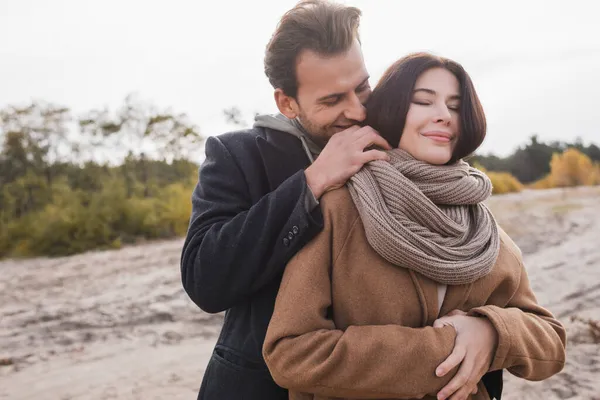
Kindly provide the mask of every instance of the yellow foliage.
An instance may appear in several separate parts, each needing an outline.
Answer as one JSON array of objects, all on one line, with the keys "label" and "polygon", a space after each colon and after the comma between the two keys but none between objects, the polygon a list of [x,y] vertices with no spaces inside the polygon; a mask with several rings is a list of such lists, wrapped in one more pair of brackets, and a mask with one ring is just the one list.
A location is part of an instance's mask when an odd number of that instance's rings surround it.
[{"label": "yellow foliage", "polygon": [[523,190],[523,186],[519,180],[511,174],[507,172],[503,172],[487,171],[480,163],[476,162],[473,165],[473,167],[485,173],[490,179],[492,183],[493,190],[493,194],[502,194],[506,193],[519,192]]},{"label": "yellow foliage", "polygon": [[568,187],[584,185],[592,185],[595,179],[594,167],[590,158],[574,148],[569,148],[561,154],[554,153],[550,165],[551,169],[550,178],[553,187]]},{"label": "yellow foliage", "polygon": [[596,163],[592,169],[592,170],[589,176],[589,185],[600,185],[600,163]]},{"label": "yellow foliage", "polygon": [[523,190],[523,185],[512,174],[505,172],[488,172],[487,174],[492,182],[493,190],[493,194],[502,194],[506,193],[519,192]]},{"label": "yellow foliage", "polygon": [[185,187],[180,183],[175,183],[168,186],[161,191],[158,198],[160,206],[158,213],[161,225],[169,230],[167,233],[168,236],[176,235],[177,236],[182,236],[186,234],[189,223],[189,219],[192,207],[191,200],[191,189]]},{"label": "yellow foliage", "polygon": [[554,187],[554,184],[550,173],[543,178],[529,185],[530,188],[535,189],[549,189]]}]

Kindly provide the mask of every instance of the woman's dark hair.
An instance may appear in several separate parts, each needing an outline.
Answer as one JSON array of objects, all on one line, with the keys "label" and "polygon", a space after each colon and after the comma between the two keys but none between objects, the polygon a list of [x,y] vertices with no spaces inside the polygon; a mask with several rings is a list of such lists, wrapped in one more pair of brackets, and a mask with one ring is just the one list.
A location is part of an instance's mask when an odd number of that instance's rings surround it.
[{"label": "woman's dark hair", "polygon": [[460,87],[460,135],[449,164],[454,162],[471,154],[479,147],[485,138],[486,130],[486,119],[480,102],[470,78],[461,65],[454,61],[427,53],[414,53],[400,59],[387,69],[373,91],[366,106],[367,110],[367,118],[364,124],[369,125],[379,132],[392,147],[397,147],[405,125],[407,115],[411,102],[416,81],[423,72],[433,68],[443,68],[451,72],[458,79]]}]

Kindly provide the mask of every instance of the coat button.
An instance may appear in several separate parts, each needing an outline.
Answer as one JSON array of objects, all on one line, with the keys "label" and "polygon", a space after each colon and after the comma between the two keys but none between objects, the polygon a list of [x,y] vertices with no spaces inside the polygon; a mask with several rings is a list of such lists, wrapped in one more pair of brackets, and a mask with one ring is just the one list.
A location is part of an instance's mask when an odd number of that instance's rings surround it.
[{"label": "coat button", "polygon": [[287,238],[283,238],[283,243],[286,247],[289,246],[289,242],[290,243],[288,238],[286,237]]},{"label": "coat button", "polygon": [[287,238],[291,241],[294,237],[293,233],[291,232],[289,232]]},{"label": "coat button", "polygon": [[292,231],[294,235],[297,235],[299,231],[299,228],[297,226],[293,226]]}]

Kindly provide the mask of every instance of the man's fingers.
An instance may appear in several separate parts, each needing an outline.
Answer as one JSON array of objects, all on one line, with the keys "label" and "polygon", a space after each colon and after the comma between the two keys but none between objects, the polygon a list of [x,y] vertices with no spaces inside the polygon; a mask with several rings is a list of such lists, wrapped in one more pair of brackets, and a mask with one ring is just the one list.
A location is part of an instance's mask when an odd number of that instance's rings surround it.
[{"label": "man's fingers", "polygon": [[390,150],[392,149],[388,142],[382,137],[373,129],[363,132],[357,137],[356,141],[356,145],[362,150],[368,147],[373,146],[377,146],[382,148],[385,150]]},{"label": "man's fingers", "polygon": [[386,139],[385,139],[377,133],[374,135],[376,135],[373,141],[372,140],[372,144],[377,146],[386,150],[391,150],[392,148]]},{"label": "man's fingers", "polygon": [[462,362],[466,354],[465,349],[455,346],[452,352],[436,369],[436,376],[440,377],[444,376],[446,373],[454,368]]},{"label": "man's fingers", "polygon": [[362,129],[361,127],[357,125],[354,125],[334,135],[333,137],[340,137],[349,136],[349,137],[353,136],[354,133]]},{"label": "man's fingers", "polygon": [[382,151],[378,150],[368,150],[370,151],[363,152],[361,160],[364,164],[371,161],[380,160],[389,161],[389,155]]},{"label": "man's fingers", "polygon": [[377,133],[376,132],[373,128],[369,126],[365,126],[359,127],[358,126],[358,125],[351,126],[353,127],[347,129],[346,131],[348,131],[356,126],[357,126],[359,128],[353,131],[351,136],[355,139],[353,140],[358,140],[358,139],[366,134],[373,132]]}]

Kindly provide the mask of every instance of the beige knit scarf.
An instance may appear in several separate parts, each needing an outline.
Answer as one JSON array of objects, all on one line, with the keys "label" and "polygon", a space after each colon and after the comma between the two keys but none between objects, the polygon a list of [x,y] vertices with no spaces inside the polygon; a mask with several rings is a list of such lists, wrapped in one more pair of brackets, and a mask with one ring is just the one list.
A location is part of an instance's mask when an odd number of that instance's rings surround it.
[{"label": "beige knit scarf", "polygon": [[439,283],[453,285],[470,283],[488,274],[496,262],[499,251],[499,232],[493,215],[482,202],[491,195],[492,186],[488,177],[462,160],[450,166],[437,166],[416,160],[408,153],[400,149],[388,151],[391,161],[375,161],[366,165],[348,181],[347,185],[364,225],[368,242],[376,252],[392,264],[414,270]]}]

